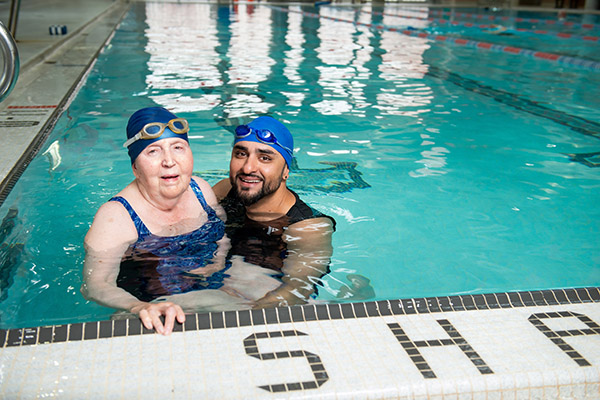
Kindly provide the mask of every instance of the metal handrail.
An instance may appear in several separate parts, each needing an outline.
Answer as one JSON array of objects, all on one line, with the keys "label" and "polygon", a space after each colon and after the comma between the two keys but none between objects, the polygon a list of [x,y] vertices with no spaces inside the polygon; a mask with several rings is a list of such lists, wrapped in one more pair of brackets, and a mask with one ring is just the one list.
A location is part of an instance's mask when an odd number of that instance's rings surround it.
[{"label": "metal handrail", "polygon": [[4,62],[4,66],[0,80],[0,102],[6,98],[12,90],[17,81],[20,65],[18,50],[15,42],[13,38],[2,22],[0,20],[0,49],[2,53]]},{"label": "metal handrail", "polygon": [[16,35],[17,25],[20,8],[20,0],[11,0],[11,3],[9,21],[8,28],[14,39],[15,37],[16,40]]}]

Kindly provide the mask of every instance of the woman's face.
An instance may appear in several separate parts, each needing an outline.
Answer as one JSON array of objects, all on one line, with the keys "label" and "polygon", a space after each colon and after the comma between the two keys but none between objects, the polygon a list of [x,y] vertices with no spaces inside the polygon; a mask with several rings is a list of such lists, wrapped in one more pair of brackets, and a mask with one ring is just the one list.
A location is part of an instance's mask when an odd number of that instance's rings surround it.
[{"label": "woman's face", "polygon": [[193,172],[193,158],[191,150],[187,141],[177,138],[167,138],[155,142],[147,146],[139,155],[136,159],[133,165],[133,172],[142,190],[154,198],[159,198],[172,199],[182,194],[188,188]]}]

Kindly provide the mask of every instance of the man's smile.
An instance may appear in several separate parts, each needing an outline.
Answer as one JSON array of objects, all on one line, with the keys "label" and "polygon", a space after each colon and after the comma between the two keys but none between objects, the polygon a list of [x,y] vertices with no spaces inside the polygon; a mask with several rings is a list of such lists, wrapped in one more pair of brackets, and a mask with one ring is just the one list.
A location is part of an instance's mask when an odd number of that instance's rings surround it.
[{"label": "man's smile", "polygon": [[241,182],[242,186],[250,186],[261,183],[263,179],[259,177],[254,175],[249,175],[241,174],[239,175],[238,176],[238,180]]}]

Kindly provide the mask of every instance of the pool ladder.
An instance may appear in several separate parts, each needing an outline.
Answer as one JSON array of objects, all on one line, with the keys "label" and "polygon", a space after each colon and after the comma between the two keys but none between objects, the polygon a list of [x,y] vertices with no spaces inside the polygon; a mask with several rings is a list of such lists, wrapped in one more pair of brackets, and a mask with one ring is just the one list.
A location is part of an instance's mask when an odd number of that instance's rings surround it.
[{"label": "pool ladder", "polygon": [[1,21],[0,22],[0,50],[2,53],[4,65],[0,79],[0,102],[4,100],[9,95],[17,80],[19,72],[20,64],[18,50],[14,38]]}]

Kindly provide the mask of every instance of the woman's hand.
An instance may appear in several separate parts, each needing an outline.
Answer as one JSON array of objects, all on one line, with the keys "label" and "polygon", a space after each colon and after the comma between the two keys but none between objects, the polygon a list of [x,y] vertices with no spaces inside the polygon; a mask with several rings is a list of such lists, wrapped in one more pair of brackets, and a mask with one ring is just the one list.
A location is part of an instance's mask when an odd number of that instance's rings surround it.
[{"label": "woman's hand", "polygon": [[[174,303],[168,302],[163,302],[159,303],[142,303],[135,306],[130,309],[130,312],[138,315],[143,325],[149,330],[154,329],[159,333],[163,335],[170,335],[173,330],[175,320],[181,324],[185,322],[185,314],[180,306]],[[160,316],[164,316],[165,321],[163,326]]]}]

